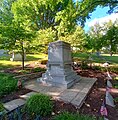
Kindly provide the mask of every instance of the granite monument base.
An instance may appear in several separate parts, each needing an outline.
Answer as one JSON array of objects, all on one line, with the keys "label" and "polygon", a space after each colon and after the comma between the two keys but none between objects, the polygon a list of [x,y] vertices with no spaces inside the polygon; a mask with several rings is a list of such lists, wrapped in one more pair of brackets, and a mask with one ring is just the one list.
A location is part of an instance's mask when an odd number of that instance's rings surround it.
[{"label": "granite monument base", "polygon": [[54,73],[54,71],[52,72],[51,70],[47,70],[46,73],[45,73],[41,76],[43,77],[39,79],[42,81],[46,81],[47,84],[53,86],[55,86],[67,89],[68,88],[70,88],[74,84],[79,81],[79,76],[73,71],[69,71],[65,69],[62,70],[61,68],[59,72],[59,66],[55,71]]},{"label": "granite monument base", "polygon": [[55,41],[57,42],[53,42],[49,44],[48,51],[48,58],[47,69],[46,73],[44,73],[40,79],[43,83],[47,83],[49,85],[55,86],[63,88],[70,88],[74,83],[78,82],[79,78],[79,76],[77,76],[77,74],[73,71],[72,66],[71,49],[70,44],[67,43],[62,41]]}]

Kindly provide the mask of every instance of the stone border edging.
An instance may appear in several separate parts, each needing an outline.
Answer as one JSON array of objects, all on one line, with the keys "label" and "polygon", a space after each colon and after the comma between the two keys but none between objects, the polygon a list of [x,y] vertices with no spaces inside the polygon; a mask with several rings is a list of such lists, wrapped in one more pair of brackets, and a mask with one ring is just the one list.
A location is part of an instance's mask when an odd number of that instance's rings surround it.
[{"label": "stone border edging", "polygon": [[20,80],[24,80],[27,81],[27,80],[41,77],[41,76],[43,72],[36,72],[38,73],[34,73],[22,75],[14,76],[14,78],[16,78]]}]

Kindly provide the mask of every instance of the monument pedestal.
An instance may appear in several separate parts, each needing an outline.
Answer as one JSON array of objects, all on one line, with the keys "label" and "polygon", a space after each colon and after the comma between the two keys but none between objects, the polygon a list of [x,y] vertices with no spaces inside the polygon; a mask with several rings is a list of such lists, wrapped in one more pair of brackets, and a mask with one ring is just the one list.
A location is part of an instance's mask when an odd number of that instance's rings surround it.
[{"label": "monument pedestal", "polygon": [[78,82],[79,78],[75,72],[73,70],[71,66],[72,62],[71,57],[71,49],[70,44],[67,43],[62,41],[56,41],[58,42],[53,42],[49,44],[48,53],[48,58],[47,69],[46,73],[43,74],[41,80],[41,81],[45,81],[47,83],[53,85],[51,86],[55,86],[63,88],[69,88],[76,82]]}]

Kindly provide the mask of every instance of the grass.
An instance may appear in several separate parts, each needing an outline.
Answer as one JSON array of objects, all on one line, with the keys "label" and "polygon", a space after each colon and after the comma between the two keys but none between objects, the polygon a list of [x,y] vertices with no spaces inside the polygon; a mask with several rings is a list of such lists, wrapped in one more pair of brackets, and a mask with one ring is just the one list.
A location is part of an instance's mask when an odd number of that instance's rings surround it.
[{"label": "grass", "polygon": [[[7,56],[3,57],[0,57],[0,70],[3,70],[7,68],[12,68],[17,67],[22,65],[22,62],[20,61],[10,61],[10,56],[5,57]],[[26,57],[25,65],[26,64],[30,64],[30,63],[38,61],[39,63],[42,59],[43,60],[47,59],[47,55],[45,54],[28,54]]]},{"label": "grass", "polygon": [[[116,54],[112,56],[111,56],[108,54],[101,54],[101,57],[99,57],[95,54],[92,54],[91,56],[94,62],[100,63],[104,63],[104,62],[108,61],[114,64],[118,64],[118,54]],[[88,58],[90,54],[84,53],[75,53],[71,56],[79,58],[82,60],[83,59],[87,59]]]},{"label": "grass", "polygon": [[[77,113],[72,114],[74,113],[64,112],[54,117],[54,120],[96,120],[96,117],[87,115],[84,115]],[[103,118],[99,118],[98,120],[103,120]]]},{"label": "grass", "polygon": [[107,61],[110,61],[112,63],[117,63],[118,65],[118,54],[113,54],[113,56],[111,56],[108,54],[101,54],[103,58],[104,57]]},{"label": "grass", "polygon": [[43,54],[28,54],[27,56],[27,60],[25,61],[35,61],[40,60],[38,61],[42,60],[47,59],[47,55],[42,53]]},{"label": "grass", "polygon": [[0,70],[2,70],[7,68],[11,68],[19,66],[21,66],[21,62],[19,61],[14,61],[14,62],[6,60],[0,60]]},{"label": "grass", "polygon": [[[99,67],[99,70],[105,71],[103,70],[107,71],[106,70],[103,66],[102,68],[103,65],[102,64],[106,62],[109,62],[110,63],[109,70],[109,71],[118,73],[118,54],[116,54],[112,56],[111,56],[107,54],[101,54],[101,56],[99,57],[95,54],[90,54],[92,55],[85,53],[75,53],[71,56],[73,56],[74,60],[75,61],[82,64],[81,65],[82,68],[83,66],[85,70],[86,68],[90,66],[87,65],[91,63],[95,65],[93,66],[97,68]],[[89,55],[92,59],[93,60],[89,60]],[[87,66],[83,65],[82,63],[86,63]]]},{"label": "grass", "polygon": [[[98,64],[97,63],[99,64],[104,63],[107,61],[109,61],[111,63],[112,67],[111,69],[114,71],[118,71],[118,56],[117,54],[112,56],[111,56],[107,54],[101,54],[101,57],[99,57],[95,54],[91,54],[92,60],[93,58],[92,63]],[[10,57],[1,57],[0,60],[0,70],[3,70],[7,68],[11,68],[19,66],[21,66],[22,62],[21,64],[21,61],[10,61]],[[30,64],[34,62],[41,62],[42,60],[46,60],[48,59],[46,54],[41,54],[41,53],[39,54],[27,54],[25,64]],[[78,60],[76,61],[79,61],[80,62],[89,58],[90,54],[84,53],[73,53],[72,56]]]}]

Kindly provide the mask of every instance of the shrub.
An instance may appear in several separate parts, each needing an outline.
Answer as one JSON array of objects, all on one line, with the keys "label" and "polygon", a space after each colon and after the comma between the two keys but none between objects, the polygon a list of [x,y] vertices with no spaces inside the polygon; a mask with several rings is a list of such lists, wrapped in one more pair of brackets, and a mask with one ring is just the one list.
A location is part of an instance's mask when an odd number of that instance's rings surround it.
[{"label": "shrub", "polygon": [[109,71],[118,73],[118,67],[116,66],[111,66],[110,68],[109,66]]},{"label": "shrub", "polygon": [[20,73],[26,74],[30,72],[30,70],[19,70],[19,74]]},{"label": "shrub", "polygon": [[41,64],[47,64],[48,60],[41,60]]},{"label": "shrub", "polygon": [[117,97],[113,99],[115,100],[113,101],[118,102],[118,97]]},{"label": "shrub", "polygon": [[71,113],[65,112],[64,112],[60,114],[55,117],[54,120],[77,120],[78,116]]},{"label": "shrub", "polygon": [[2,103],[0,101],[0,112],[3,112],[5,109]]},{"label": "shrub", "polygon": [[81,63],[81,68],[84,69],[88,69],[89,68],[88,63],[86,60],[83,60]]},{"label": "shrub", "polygon": [[101,68],[98,66],[93,66],[92,69],[96,70],[100,70]]},{"label": "shrub", "polygon": [[2,73],[0,73],[0,96],[6,95],[16,90],[17,90],[17,80],[13,78],[14,77],[8,74]]},{"label": "shrub", "polygon": [[[96,118],[91,116],[78,114],[78,113],[75,114],[67,112],[64,112],[60,114],[55,117],[54,120],[96,120]],[[99,120],[104,120],[101,118],[99,118]]]},{"label": "shrub", "polygon": [[26,104],[26,108],[28,112],[28,113],[36,115],[45,116],[50,115],[52,113],[53,107],[52,101],[51,101],[49,96],[42,94],[36,94],[32,95],[27,101]]},{"label": "shrub", "polygon": [[118,89],[118,83],[116,83],[115,86],[116,89]]},{"label": "shrub", "polygon": [[46,70],[47,69],[36,67],[38,68],[34,68],[34,72],[41,72]]}]

